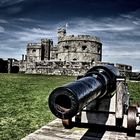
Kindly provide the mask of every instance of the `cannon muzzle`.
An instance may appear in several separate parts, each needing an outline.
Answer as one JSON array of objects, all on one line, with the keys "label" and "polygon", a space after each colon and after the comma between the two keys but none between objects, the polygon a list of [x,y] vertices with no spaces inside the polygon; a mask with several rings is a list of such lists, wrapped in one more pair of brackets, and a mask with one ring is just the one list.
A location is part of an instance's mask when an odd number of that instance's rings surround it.
[{"label": "cannon muzzle", "polygon": [[55,116],[62,119],[69,119],[73,117],[80,111],[90,103],[91,101],[99,99],[109,95],[116,90],[116,78],[120,75],[118,69],[111,65],[106,65],[104,66],[96,66],[92,68],[83,76],[79,79],[74,82],[68,84],[61,87],[56,88],[50,95],[49,98],[49,105],[50,109]]}]

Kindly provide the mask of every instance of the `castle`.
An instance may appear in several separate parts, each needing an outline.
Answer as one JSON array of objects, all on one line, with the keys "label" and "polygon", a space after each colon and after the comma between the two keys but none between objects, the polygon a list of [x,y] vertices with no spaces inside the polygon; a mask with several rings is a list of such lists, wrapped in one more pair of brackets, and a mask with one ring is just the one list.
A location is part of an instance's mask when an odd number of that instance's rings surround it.
[{"label": "castle", "polygon": [[[96,65],[110,64],[113,65],[115,64],[109,63],[102,62],[102,44],[99,38],[95,36],[85,35],[80,35],[76,36],[72,35],[67,35],[66,32],[66,28],[59,28],[58,31],[58,42],[54,47],[53,42],[51,39],[42,39],[40,43],[29,43],[27,46],[27,55],[22,55],[22,59],[19,64],[20,72],[30,73],[39,74],[46,74],[65,75],[79,75],[83,74],[90,68]],[[132,66],[129,65],[117,64],[116,65],[122,73],[124,75],[128,72],[132,72]]]}]

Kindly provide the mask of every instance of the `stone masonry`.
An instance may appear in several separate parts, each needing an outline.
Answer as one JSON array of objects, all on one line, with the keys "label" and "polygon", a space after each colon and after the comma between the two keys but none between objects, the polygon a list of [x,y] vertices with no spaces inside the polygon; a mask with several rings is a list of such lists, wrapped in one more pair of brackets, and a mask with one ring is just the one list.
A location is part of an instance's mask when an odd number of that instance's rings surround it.
[{"label": "stone masonry", "polygon": [[[54,47],[53,42],[53,40],[49,39],[41,39],[41,43],[29,43],[27,46],[27,53],[24,58],[22,55],[22,59],[19,64],[19,71],[24,73],[39,74],[63,75],[75,75],[75,76],[79,75],[84,74],[87,70],[96,65],[100,65],[109,64],[114,65],[114,64],[102,62],[102,44],[99,38],[95,36],[85,35],[80,35],[76,36],[72,35],[67,35],[66,32],[66,28],[59,28],[58,31],[58,41],[56,45]],[[126,72],[132,72],[132,66],[121,64],[116,64],[116,67],[118,67],[122,73],[124,76]]]},{"label": "stone masonry", "polygon": [[102,56],[102,43],[101,43],[99,38],[94,36],[84,35],[80,35],[76,36],[72,35],[66,35],[66,30],[65,28],[61,28],[59,29],[58,30],[58,42],[56,46],[53,46],[53,41],[50,39],[43,39],[42,38],[41,43],[29,43],[27,46],[27,53],[26,58],[22,57],[22,61],[20,61],[20,72],[42,74],[54,74],[61,75],[59,74],[68,75],[77,75],[85,73],[92,65],[94,63],[97,61],[101,62]]}]

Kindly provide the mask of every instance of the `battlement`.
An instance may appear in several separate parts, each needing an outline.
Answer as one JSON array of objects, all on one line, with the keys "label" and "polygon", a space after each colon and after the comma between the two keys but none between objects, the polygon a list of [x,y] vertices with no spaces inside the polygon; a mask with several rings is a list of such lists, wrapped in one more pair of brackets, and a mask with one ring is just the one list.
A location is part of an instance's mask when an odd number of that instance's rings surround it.
[{"label": "battlement", "polygon": [[48,42],[50,42],[51,41],[52,43],[52,39],[44,38],[42,40],[41,38],[41,43]]},{"label": "battlement", "polygon": [[27,49],[35,48],[37,48],[35,49],[40,48],[41,44],[39,43],[28,43],[27,45]]},{"label": "battlement", "polygon": [[100,40],[100,38],[95,36],[85,35],[80,35],[76,36],[72,35],[67,35],[69,36],[65,36],[59,39],[58,44],[59,42],[70,41],[87,41],[94,42],[101,43]]}]

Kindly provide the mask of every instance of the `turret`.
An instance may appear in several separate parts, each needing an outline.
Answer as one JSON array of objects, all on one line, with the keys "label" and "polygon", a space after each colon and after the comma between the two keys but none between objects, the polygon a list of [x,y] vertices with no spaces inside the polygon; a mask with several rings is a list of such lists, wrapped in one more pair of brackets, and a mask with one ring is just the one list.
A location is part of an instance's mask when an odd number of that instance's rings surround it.
[{"label": "turret", "polygon": [[66,28],[59,28],[58,31],[58,41],[65,36],[66,36]]}]

